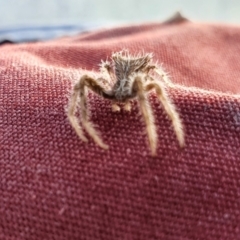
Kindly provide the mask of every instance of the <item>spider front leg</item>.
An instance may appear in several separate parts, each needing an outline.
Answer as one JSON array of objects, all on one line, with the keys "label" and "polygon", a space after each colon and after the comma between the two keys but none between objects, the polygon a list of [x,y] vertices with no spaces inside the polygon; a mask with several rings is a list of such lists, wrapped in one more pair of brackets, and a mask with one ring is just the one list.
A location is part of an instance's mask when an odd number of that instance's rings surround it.
[{"label": "spider front leg", "polygon": [[161,82],[154,81],[149,83],[144,87],[146,87],[146,91],[151,91],[149,90],[155,89],[156,93],[158,98],[162,104],[168,116],[172,122],[174,129],[176,135],[180,146],[183,147],[184,145],[184,137],[183,126],[181,120],[177,111],[176,110],[174,105],[171,101],[166,92],[164,87]]},{"label": "spider front leg", "polygon": [[84,137],[76,117],[75,118],[75,113],[77,105],[77,96],[80,95],[80,113],[81,121],[84,127],[88,133],[98,145],[104,149],[108,149],[108,145],[104,144],[100,137],[99,133],[94,129],[93,125],[90,121],[89,119],[89,115],[87,109],[87,100],[85,91],[85,87],[87,87],[99,95],[104,97],[105,98],[112,99],[113,95],[111,91],[107,91],[97,82],[98,80],[99,79],[95,80],[95,79],[88,76],[89,75],[85,75],[81,77],[81,78],[78,82],[74,87],[74,89],[70,102],[68,113],[68,117],[71,124],[74,129],[78,135],[83,141],[87,141],[88,140]]},{"label": "spider front leg", "polygon": [[156,155],[157,145],[157,133],[153,115],[152,109],[148,101],[147,96],[146,96],[144,87],[143,82],[141,77],[137,76],[134,81],[133,86],[133,90],[135,90],[136,91],[139,102],[140,109],[142,113],[143,117],[145,121],[148,138],[151,150],[152,155],[154,156]]}]

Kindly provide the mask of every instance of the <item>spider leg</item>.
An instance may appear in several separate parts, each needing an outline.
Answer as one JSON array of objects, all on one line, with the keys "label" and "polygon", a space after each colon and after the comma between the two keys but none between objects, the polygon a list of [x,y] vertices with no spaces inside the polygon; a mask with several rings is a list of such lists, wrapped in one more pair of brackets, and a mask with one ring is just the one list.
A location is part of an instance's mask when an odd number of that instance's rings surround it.
[{"label": "spider leg", "polygon": [[104,73],[106,72],[110,78],[110,79],[112,83],[116,81],[116,79],[113,68],[111,65],[112,64],[108,61],[104,62],[103,60],[100,66],[100,70],[103,74]]},{"label": "spider leg", "polygon": [[109,89],[112,88],[110,81],[111,80],[101,77],[96,79],[98,80],[97,81],[102,83],[102,85],[108,87]]},{"label": "spider leg", "polygon": [[78,97],[79,93],[78,89],[76,89],[74,88],[72,95],[71,95],[69,104],[67,113],[68,117],[69,120],[73,128],[79,137],[82,141],[86,142],[88,141],[86,137],[83,134],[82,128],[80,126],[77,117],[75,115],[78,103]]},{"label": "spider leg", "polygon": [[[96,80],[87,75],[85,75],[81,77],[81,78],[75,86],[74,89],[74,93],[71,102],[72,102],[76,99],[75,94],[80,94],[80,110],[81,120],[82,124],[88,133],[93,139],[97,145],[98,145],[104,149],[108,149],[108,145],[104,144],[98,132],[94,129],[93,125],[90,121],[89,119],[89,115],[87,109],[87,100],[85,91],[85,87],[87,87],[99,95],[104,97],[110,99],[114,98],[112,92],[110,91],[106,91],[97,81],[99,80]],[[70,111],[70,114],[68,114],[70,122],[71,122],[72,126],[82,140],[83,137],[82,132],[78,131],[79,127],[77,123],[76,117],[73,118],[75,110],[75,109]]]},{"label": "spider leg", "polygon": [[168,75],[161,67],[156,66],[154,70],[162,79],[164,83],[170,87],[174,86],[173,85],[173,84]]},{"label": "spider leg", "polygon": [[146,69],[147,75],[151,69],[152,70],[156,72],[161,78],[166,85],[171,86],[173,85],[169,77],[168,78],[168,74],[160,67],[156,64],[154,65],[149,65]]},{"label": "spider leg", "polygon": [[149,104],[145,91],[143,83],[141,77],[137,76],[134,81],[133,85],[133,89],[137,92],[137,95],[139,102],[140,109],[142,113],[146,126],[147,133],[151,151],[153,156],[156,155],[157,143],[157,134],[156,127],[154,123],[154,119],[151,106]]},{"label": "spider leg", "polygon": [[155,89],[157,96],[162,104],[167,114],[172,122],[174,129],[176,135],[180,146],[183,147],[184,145],[184,137],[183,126],[181,120],[177,111],[176,110],[174,105],[171,101],[166,92],[162,83],[161,82],[153,81],[155,82],[151,82],[146,85],[146,91],[151,91],[149,90]]}]

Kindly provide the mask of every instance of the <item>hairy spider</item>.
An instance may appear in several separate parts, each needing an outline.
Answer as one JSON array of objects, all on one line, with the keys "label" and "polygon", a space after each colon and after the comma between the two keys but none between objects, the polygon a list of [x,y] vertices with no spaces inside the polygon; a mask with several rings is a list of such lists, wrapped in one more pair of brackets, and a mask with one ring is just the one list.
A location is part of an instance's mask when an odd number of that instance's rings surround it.
[{"label": "hairy spider", "polygon": [[[84,74],[75,85],[71,96],[68,108],[68,118],[77,135],[86,143],[87,139],[84,135],[76,117],[75,114],[78,104],[78,98],[80,95],[80,116],[83,127],[98,145],[104,149],[108,149],[108,145],[104,144],[99,134],[95,129],[89,119],[87,107],[86,88],[88,88],[104,98],[112,100],[112,111],[119,111],[121,108],[116,104],[122,102],[126,111],[131,111],[131,106],[129,100],[134,98],[138,99],[141,112],[145,121],[148,138],[152,155],[156,155],[157,143],[157,133],[151,106],[149,104],[147,93],[152,90],[155,90],[157,96],[164,108],[173,125],[177,138],[181,147],[184,147],[184,134],[182,124],[178,114],[173,103],[172,103],[165,90],[165,83],[170,83],[167,75],[162,68],[152,62],[153,57],[152,53],[132,55],[126,50],[125,50],[111,54],[111,61],[103,61],[100,65],[100,70],[102,77],[96,79],[88,75]],[[154,78],[154,71],[161,77],[162,81],[156,80]]]}]

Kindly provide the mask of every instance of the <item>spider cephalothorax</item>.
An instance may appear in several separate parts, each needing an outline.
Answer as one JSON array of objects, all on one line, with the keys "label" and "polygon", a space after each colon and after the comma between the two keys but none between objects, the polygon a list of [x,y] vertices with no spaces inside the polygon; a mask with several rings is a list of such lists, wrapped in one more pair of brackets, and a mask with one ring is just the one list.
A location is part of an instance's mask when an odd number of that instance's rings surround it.
[{"label": "spider cephalothorax", "polygon": [[[103,61],[100,65],[100,71],[103,76],[96,79],[88,75],[83,75],[77,83],[75,84],[68,109],[68,117],[73,128],[81,139],[86,142],[87,140],[82,131],[75,114],[78,103],[78,97],[80,97],[80,114],[82,124],[88,133],[101,148],[108,149],[107,145],[103,143],[98,133],[94,128],[89,119],[89,115],[87,109],[87,102],[85,88],[87,87],[96,93],[105,98],[112,100],[112,107],[113,111],[119,111],[120,107],[116,103],[121,102],[125,104],[124,109],[130,112],[131,108],[129,100],[133,98],[138,98],[140,109],[146,124],[146,128],[152,155],[156,155],[157,143],[157,139],[156,128],[152,111],[148,101],[147,94],[150,90],[155,90],[156,94],[163,106],[167,114],[171,120],[177,137],[179,142],[180,146],[184,146],[184,134],[181,121],[175,107],[168,96],[165,89],[165,83],[169,82],[168,78],[163,69],[152,62],[153,54],[145,54],[131,55],[128,51],[124,50],[119,52],[113,53],[111,57],[111,61]],[[161,80],[154,80],[154,71],[161,77]]]}]

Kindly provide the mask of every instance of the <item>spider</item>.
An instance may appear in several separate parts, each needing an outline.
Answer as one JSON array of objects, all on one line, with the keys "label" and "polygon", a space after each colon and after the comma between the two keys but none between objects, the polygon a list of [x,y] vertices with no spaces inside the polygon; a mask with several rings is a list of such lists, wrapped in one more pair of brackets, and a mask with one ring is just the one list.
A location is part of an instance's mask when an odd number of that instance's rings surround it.
[{"label": "spider", "polygon": [[[103,76],[96,79],[87,74],[83,75],[80,79],[74,86],[67,111],[68,118],[73,128],[82,141],[87,142],[87,138],[85,137],[81,128],[75,115],[78,104],[78,97],[80,97],[80,118],[83,126],[88,134],[92,137],[96,144],[104,149],[108,149],[108,147],[102,140],[98,132],[93,126],[89,118],[89,114],[87,108],[87,99],[86,88],[90,89],[97,94],[112,101],[112,111],[120,111],[119,103],[123,103],[125,111],[130,111],[131,107],[130,100],[134,98],[138,99],[141,113],[145,122],[151,152],[152,156],[156,155],[157,145],[157,131],[155,126],[153,113],[147,97],[147,93],[152,90],[155,90],[156,94],[172,123],[176,136],[181,147],[184,147],[184,136],[183,127],[179,115],[167,94],[164,85],[170,83],[168,77],[161,67],[153,63],[153,53],[142,53],[131,55],[128,50],[123,50],[118,52],[113,53],[111,57],[111,61],[102,61],[100,65],[100,71]],[[154,78],[154,73],[156,73],[161,77],[162,81],[156,80]]]}]

